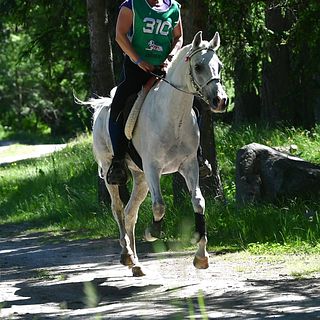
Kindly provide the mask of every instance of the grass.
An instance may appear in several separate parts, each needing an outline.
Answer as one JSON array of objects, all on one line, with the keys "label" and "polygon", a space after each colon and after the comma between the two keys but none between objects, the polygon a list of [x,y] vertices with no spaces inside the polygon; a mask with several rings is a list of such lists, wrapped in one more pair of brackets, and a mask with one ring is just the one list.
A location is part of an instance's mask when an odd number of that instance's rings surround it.
[{"label": "grass", "polygon": [[[246,249],[253,253],[260,253],[264,251],[275,252],[305,252],[320,253],[320,225],[319,220],[320,204],[318,199],[291,199],[276,205],[268,204],[260,204],[250,205],[240,208],[235,204],[235,160],[237,150],[244,145],[254,141],[265,145],[286,147],[291,144],[296,144],[298,148],[297,152],[300,157],[315,163],[320,160],[320,127],[315,128],[312,132],[293,128],[280,128],[275,129],[247,126],[235,129],[223,124],[218,124],[216,128],[216,136],[218,160],[227,201],[226,205],[208,200],[206,204],[206,215],[210,249],[229,251]],[[90,135],[83,135],[70,142],[65,149],[43,158],[27,160],[0,168],[0,227],[4,230],[12,230],[11,226],[20,226],[24,229],[36,231],[48,231],[74,238],[118,237],[118,229],[109,207],[99,205],[97,197],[97,168],[92,155]],[[192,206],[189,200],[178,208],[174,208],[171,183],[171,177],[163,177],[162,182],[164,198],[167,206],[165,225],[166,240],[156,245],[162,250],[189,247],[194,227]],[[141,207],[136,230],[137,238],[142,238],[145,227],[152,220],[151,201],[148,197]]]}]

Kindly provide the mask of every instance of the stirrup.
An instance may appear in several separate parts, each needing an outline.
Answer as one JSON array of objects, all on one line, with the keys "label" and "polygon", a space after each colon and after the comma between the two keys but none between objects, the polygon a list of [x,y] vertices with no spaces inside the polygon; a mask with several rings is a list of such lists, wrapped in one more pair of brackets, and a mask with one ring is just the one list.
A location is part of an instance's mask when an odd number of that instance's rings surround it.
[{"label": "stirrup", "polygon": [[199,177],[202,178],[207,178],[212,176],[212,174],[213,174],[211,165],[208,160],[203,158],[202,156],[198,156],[199,172]]},{"label": "stirrup", "polygon": [[128,183],[129,179],[129,172],[128,168],[124,159],[119,159],[113,158],[110,166],[107,173],[106,180],[107,178],[107,183],[111,185],[124,185]]}]

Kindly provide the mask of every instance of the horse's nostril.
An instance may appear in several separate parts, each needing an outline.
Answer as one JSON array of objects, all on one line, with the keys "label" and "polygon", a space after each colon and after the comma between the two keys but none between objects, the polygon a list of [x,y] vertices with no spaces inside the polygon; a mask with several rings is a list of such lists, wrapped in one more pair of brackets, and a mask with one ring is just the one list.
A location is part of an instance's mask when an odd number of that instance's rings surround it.
[{"label": "horse's nostril", "polygon": [[223,98],[223,100],[226,108],[227,107],[228,107],[229,102],[228,98]]},{"label": "horse's nostril", "polygon": [[212,102],[214,107],[217,107],[219,103],[220,100],[219,97],[214,97],[216,98],[213,98]]}]

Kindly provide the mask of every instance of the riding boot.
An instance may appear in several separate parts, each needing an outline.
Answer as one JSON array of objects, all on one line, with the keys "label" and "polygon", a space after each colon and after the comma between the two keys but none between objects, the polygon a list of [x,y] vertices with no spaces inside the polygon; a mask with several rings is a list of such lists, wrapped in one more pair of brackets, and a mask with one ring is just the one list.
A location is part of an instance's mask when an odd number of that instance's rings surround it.
[{"label": "riding boot", "polygon": [[207,159],[205,159],[203,155],[201,146],[200,145],[197,151],[197,157],[199,168],[199,177],[202,178],[206,178],[212,176],[212,169],[211,165]]},{"label": "riding boot", "polygon": [[113,155],[112,161],[107,173],[107,180],[108,184],[117,185],[125,185],[129,180],[129,171],[127,165],[125,161],[125,157],[127,150],[128,141],[124,134],[123,127],[120,122],[111,120],[110,118],[109,123],[109,131],[113,148],[113,152],[114,156]]}]

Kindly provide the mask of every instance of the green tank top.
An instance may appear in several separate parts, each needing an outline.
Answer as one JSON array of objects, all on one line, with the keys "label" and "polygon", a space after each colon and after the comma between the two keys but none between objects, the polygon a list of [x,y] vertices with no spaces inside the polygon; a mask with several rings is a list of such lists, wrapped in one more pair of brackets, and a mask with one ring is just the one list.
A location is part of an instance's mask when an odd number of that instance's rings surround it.
[{"label": "green tank top", "polygon": [[131,41],[134,48],[142,60],[154,65],[161,65],[171,51],[173,38],[173,29],[178,24],[180,15],[180,4],[174,0],[173,0],[169,9],[163,12],[159,12],[151,8],[151,7],[146,0],[132,0],[133,22],[133,29]]}]

